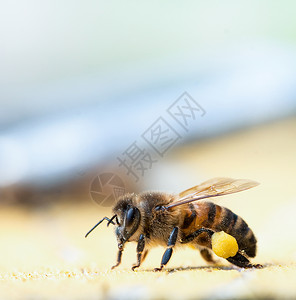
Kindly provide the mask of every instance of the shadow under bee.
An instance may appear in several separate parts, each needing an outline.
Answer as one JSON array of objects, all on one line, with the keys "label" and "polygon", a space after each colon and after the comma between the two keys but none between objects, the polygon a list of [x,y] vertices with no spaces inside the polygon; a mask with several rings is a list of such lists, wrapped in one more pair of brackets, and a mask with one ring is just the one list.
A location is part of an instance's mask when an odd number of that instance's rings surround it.
[{"label": "shadow under bee", "polygon": [[[164,273],[169,273],[169,274],[177,272],[190,271],[205,271],[209,272],[216,271],[231,271],[235,270],[240,272],[241,271],[246,271],[244,270],[246,269],[235,266],[229,266],[218,265],[214,266],[192,266],[182,267],[172,268],[168,268],[164,270],[163,269]],[[154,269],[144,269],[140,270],[137,270],[137,272],[144,272],[155,273]],[[275,266],[277,265],[265,263],[267,264],[263,264],[261,269],[267,268],[268,267]],[[257,270],[257,268],[250,268],[249,271],[253,270]]]}]

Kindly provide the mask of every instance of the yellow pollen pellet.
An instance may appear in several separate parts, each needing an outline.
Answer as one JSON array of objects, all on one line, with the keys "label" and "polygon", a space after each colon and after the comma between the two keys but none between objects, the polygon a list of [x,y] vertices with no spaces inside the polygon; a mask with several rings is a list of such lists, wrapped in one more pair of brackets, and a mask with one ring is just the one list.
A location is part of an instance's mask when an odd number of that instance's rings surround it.
[{"label": "yellow pollen pellet", "polygon": [[225,258],[231,257],[235,256],[238,251],[238,245],[236,239],[232,236],[228,234],[223,231],[219,232],[215,232],[212,236],[212,249],[215,254],[220,257]]}]

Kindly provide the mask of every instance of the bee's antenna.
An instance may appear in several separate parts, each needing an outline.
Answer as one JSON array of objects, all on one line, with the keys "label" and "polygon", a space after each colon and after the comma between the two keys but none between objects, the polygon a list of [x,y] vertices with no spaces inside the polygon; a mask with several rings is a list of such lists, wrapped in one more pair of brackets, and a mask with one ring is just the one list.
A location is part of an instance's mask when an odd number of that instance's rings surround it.
[{"label": "bee's antenna", "polygon": [[113,219],[118,215],[114,215],[110,220],[108,217],[105,217],[97,223],[94,227],[89,230],[85,236],[85,238],[99,225],[105,220],[109,221],[108,222],[107,226],[109,226],[110,223],[114,225],[116,224],[113,222]]},{"label": "bee's antenna", "polygon": [[114,226],[115,225],[113,221],[113,219],[117,217],[117,215],[114,215],[114,217],[113,215],[109,221],[108,220],[107,227],[110,225],[111,222]]}]

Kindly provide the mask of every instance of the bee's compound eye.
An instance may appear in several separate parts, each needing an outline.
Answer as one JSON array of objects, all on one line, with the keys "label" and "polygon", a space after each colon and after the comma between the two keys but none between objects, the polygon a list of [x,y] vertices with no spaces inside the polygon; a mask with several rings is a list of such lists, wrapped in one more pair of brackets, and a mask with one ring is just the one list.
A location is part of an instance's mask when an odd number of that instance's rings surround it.
[{"label": "bee's compound eye", "polygon": [[135,213],[136,209],[133,207],[129,209],[126,214],[126,226],[128,227],[132,225],[135,218]]}]

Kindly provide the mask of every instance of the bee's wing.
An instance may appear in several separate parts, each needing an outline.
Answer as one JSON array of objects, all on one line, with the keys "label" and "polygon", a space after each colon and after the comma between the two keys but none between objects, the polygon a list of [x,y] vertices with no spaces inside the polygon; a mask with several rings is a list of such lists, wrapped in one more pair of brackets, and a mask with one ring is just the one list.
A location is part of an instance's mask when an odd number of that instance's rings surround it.
[{"label": "bee's wing", "polygon": [[168,206],[166,207],[169,208],[187,203],[196,201],[201,200],[207,198],[225,195],[234,193],[249,189],[258,185],[260,183],[245,179],[218,178],[214,178],[202,183],[202,184],[195,186],[180,193],[178,199]]}]

